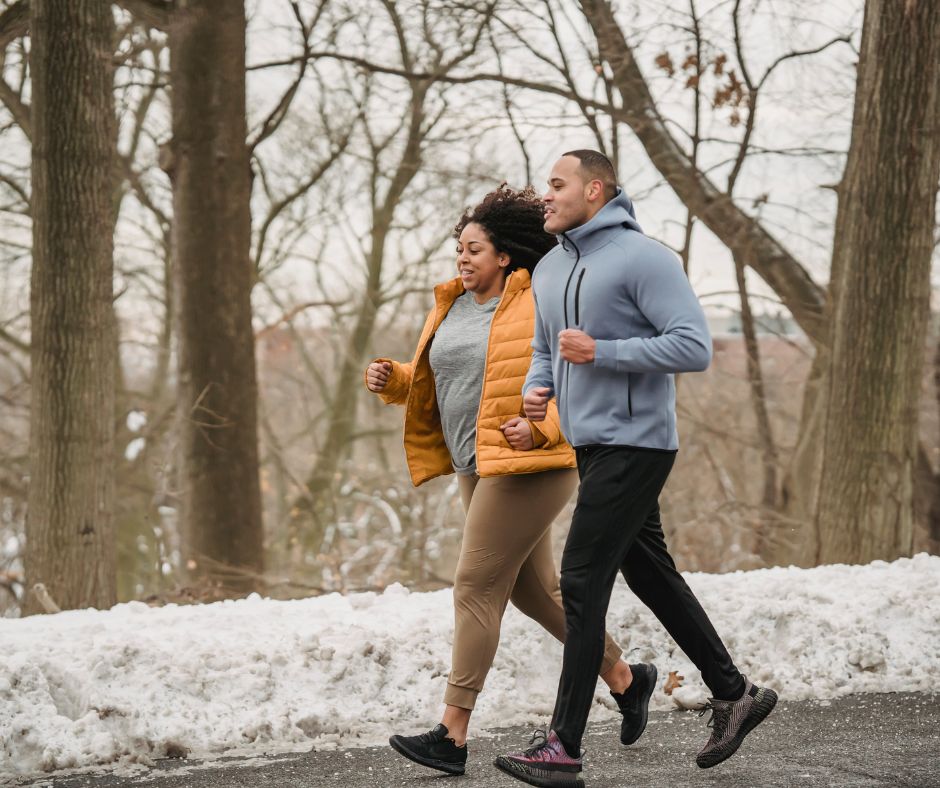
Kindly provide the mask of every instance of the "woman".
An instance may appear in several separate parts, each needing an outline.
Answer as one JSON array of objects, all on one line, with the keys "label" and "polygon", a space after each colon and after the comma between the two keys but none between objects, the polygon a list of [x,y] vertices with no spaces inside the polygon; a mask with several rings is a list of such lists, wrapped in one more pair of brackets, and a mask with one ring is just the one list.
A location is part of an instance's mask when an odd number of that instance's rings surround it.
[{"label": "woman", "polygon": [[[579,483],[573,453],[561,435],[557,410],[552,400],[546,420],[537,424],[522,418],[522,384],[528,371],[535,317],[529,277],[537,262],[556,242],[543,229],[543,205],[533,190],[515,191],[504,186],[487,195],[477,207],[464,213],[456,227],[458,277],[434,288],[435,305],[427,319],[412,362],[401,363],[380,357],[366,370],[366,385],[386,402],[406,405],[404,445],[414,485],[456,470],[466,520],[454,585],[455,625],[452,661],[441,724],[419,736],[392,736],[389,743],[403,755],[420,764],[456,775],[465,773],[467,729],[474,705],[496,652],[501,620],[508,600],[561,641],[565,636],[565,617],[551,547],[550,526]],[[621,648],[607,635],[601,674],[625,715],[621,739],[628,744],[637,739],[646,723],[646,706],[656,678],[653,666],[629,666],[620,659]]]}]

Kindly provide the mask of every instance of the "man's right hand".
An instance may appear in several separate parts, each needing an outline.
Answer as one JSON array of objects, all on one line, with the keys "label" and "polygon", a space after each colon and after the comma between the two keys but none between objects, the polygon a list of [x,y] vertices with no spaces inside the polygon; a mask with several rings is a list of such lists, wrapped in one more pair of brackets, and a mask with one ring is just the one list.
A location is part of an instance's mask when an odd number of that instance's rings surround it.
[{"label": "man's right hand", "polygon": [[524,411],[527,418],[533,421],[542,421],[546,418],[548,402],[552,394],[552,389],[547,387],[538,387],[530,389],[524,396],[523,403]]},{"label": "man's right hand", "polygon": [[388,362],[372,362],[367,369],[366,374],[367,387],[374,392],[379,392],[383,390],[387,384],[393,366]]}]

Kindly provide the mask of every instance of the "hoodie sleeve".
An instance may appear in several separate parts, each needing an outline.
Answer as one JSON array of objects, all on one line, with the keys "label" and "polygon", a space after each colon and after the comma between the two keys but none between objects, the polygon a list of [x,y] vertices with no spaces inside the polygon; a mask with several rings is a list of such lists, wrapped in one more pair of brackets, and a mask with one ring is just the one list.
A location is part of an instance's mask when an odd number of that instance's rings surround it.
[{"label": "hoodie sleeve", "polygon": [[647,373],[651,372],[670,373],[701,371],[708,367],[712,354],[712,344],[704,313],[683,270],[676,259],[664,246],[656,245],[632,256],[631,265],[634,269],[631,294],[637,307],[658,333],[655,337],[602,340],[596,341],[594,366],[627,372]]},{"label": "hoodie sleeve", "polygon": [[537,387],[547,387],[554,393],[554,385],[550,347],[539,310],[533,287],[533,299],[535,307],[534,336],[532,342],[533,351],[528,372],[523,387],[523,397],[529,389]]}]

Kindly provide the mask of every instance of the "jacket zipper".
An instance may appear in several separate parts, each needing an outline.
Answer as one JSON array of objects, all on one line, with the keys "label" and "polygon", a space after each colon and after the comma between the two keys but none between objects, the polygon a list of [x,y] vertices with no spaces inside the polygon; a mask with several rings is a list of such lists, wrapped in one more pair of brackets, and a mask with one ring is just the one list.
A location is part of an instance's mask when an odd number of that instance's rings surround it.
[{"label": "jacket zipper", "polygon": [[632,401],[632,392],[631,377],[631,373],[628,372],[627,375],[628,399],[628,414],[631,419],[633,418]]},{"label": "jacket zipper", "polygon": [[575,326],[580,328],[580,309],[579,305],[580,297],[580,292],[582,281],[586,272],[586,268],[582,268],[578,278],[575,293]]},{"label": "jacket zipper", "polygon": [[480,400],[478,404],[478,409],[475,422],[475,452],[474,461],[479,477],[479,460],[480,438],[479,422],[484,396],[488,370],[488,363],[490,356],[490,348],[492,340],[493,330],[493,326],[499,313],[507,299],[506,298],[509,294],[505,291],[508,289],[510,273],[504,285],[504,290],[490,323],[490,330],[488,334],[485,358],[484,363],[483,380],[480,392]]}]

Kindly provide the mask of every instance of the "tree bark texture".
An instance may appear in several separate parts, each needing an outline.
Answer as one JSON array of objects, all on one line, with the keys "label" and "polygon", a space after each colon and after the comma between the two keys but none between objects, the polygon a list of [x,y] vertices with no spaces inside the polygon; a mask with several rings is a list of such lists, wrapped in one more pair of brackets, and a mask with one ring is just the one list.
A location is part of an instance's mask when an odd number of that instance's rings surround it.
[{"label": "tree bark texture", "polygon": [[[31,275],[31,410],[29,506],[25,568],[29,587],[41,582],[60,608],[109,607],[116,602],[113,519],[114,493],[113,471],[115,362],[115,321],[113,307],[112,173],[116,147],[112,61],[114,27],[111,6],[90,0],[31,0],[29,10],[31,37],[32,100],[31,104],[33,256]],[[23,610],[28,613],[42,609],[31,593]]]},{"label": "tree bark texture", "polygon": [[171,76],[173,139],[163,163],[173,182],[176,326],[179,343],[178,411],[180,419],[182,519],[186,560],[190,578],[236,592],[257,588],[263,567],[263,541],[258,461],[256,368],[251,317],[250,208],[251,177],[246,118],[245,49],[246,20],[243,3],[220,0],[186,0],[178,3],[170,22]]},{"label": "tree bark texture", "polygon": [[932,0],[868,0],[864,20],[851,144],[840,190],[833,259],[835,273],[829,369],[825,384],[825,434],[816,517],[819,537],[818,562],[862,562],[908,555],[912,549],[914,473],[918,457],[917,422],[929,306],[931,257],[940,161],[940,5]]}]

